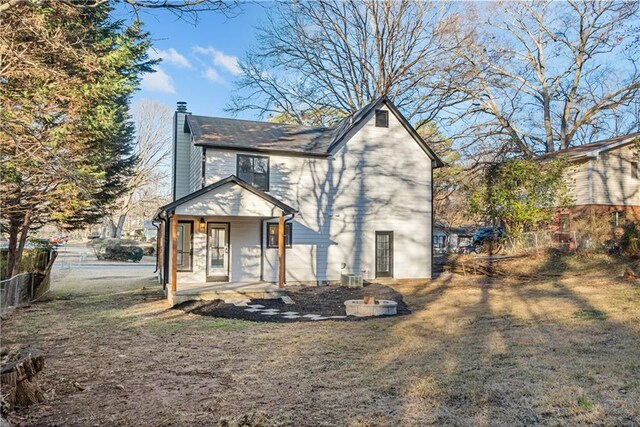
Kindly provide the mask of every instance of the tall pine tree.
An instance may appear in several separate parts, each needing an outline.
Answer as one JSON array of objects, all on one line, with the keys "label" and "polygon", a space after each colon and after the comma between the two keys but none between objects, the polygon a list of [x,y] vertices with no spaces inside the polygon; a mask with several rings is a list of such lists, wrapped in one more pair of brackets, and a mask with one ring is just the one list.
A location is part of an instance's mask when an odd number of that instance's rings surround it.
[{"label": "tall pine tree", "polygon": [[48,1],[37,7],[16,7],[3,17],[3,31],[0,35],[0,103],[1,170],[0,195],[3,203],[0,219],[3,231],[9,235],[9,254],[6,273],[10,275],[17,273],[27,237],[30,232],[50,222],[71,230],[96,221],[124,190],[124,179],[137,160],[132,153],[134,126],[128,115],[130,97],[137,87],[142,74],[151,70],[154,61],[149,60],[146,53],[150,44],[138,21],[127,27],[123,22],[111,20],[109,6],[80,10],[59,2]]}]

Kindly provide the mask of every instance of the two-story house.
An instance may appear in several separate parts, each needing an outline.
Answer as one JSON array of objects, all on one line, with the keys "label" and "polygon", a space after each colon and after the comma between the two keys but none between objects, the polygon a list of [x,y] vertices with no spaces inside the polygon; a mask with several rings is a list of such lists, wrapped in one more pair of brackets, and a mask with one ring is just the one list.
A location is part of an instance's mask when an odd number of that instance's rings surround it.
[{"label": "two-story house", "polygon": [[600,217],[610,221],[615,228],[627,221],[640,221],[640,132],[616,137],[559,151],[553,154],[563,156],[570,163],[566,173],[570,195],[573,200],[571,207],[557,211],[559,232],[563,233],[574,229],[573,221],[592,216]]},{"label": "two-story house", "polygon": [[243,289],[268,289],[288,283],[321,284],[340,280],[342,274],[357,274],[368,280],[380,278],[430,278],[432,270],[432,172],[443,164],[388,98],[382,97],[332,127],[314,127],[200,116],[187,113],[186,103],[180,103],[174,117],[173,174],[173,202],[159,209],[156,216],[159,227],[159,268],[161,280],[174,303],[183,299],[188,290]]}]

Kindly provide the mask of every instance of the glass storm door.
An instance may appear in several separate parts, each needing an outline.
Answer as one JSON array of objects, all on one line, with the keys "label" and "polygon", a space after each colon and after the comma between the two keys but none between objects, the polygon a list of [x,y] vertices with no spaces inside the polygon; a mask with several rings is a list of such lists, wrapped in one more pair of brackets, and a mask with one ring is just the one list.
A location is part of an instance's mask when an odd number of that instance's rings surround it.
[{"label": "glass storm door", "polygon": [[375,248],[375,262],[376,278],[389,277],[393,277],[393,231],[376,231]]},{"label": "glass storm door", "polygon": [[209,223],[207,233],[207,281],[229,281],[229,224]]}]

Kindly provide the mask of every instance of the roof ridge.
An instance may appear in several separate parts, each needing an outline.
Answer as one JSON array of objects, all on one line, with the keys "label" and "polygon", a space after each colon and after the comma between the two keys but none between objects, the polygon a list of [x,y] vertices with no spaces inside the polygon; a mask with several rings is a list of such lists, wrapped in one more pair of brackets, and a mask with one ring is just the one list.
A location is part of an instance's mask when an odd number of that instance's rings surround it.
[{"label": "roof ridge", "polygon": [[299,124],[281,123],[265,121],[244,119],[233,118],[227,117],[211,116],[203,115],[192,114],[189,116],[211,119],[227,120],[247,122],[254,123],[277,126],[291,126],[310,129],[322,129],[329,130],[335,127],[319,126],[312,126]]}]

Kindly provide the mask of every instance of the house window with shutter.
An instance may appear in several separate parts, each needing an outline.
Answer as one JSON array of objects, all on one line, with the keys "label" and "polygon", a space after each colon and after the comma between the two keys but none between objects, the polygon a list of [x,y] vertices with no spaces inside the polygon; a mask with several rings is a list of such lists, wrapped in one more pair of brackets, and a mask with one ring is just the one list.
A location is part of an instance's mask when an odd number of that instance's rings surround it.
[{"label": "house window with shutter", "polygon": [[633,179],[638,179],[639,175],[639,163],[637,162],[631,162],[631,174]]},{"label": "house window with shutter", "polygon": [[376,110],[375,113],[375,126],[378,127],[383,127],[388,128],[389,126],[389,118],[388,114],[389,112],[385,110]]},{"label": "house window with shutter", "polygon": [[262,156],[245,155],[237,154],[237,176],[241,179],[261,190],[265,191],[269,191],[269,158]]}]

